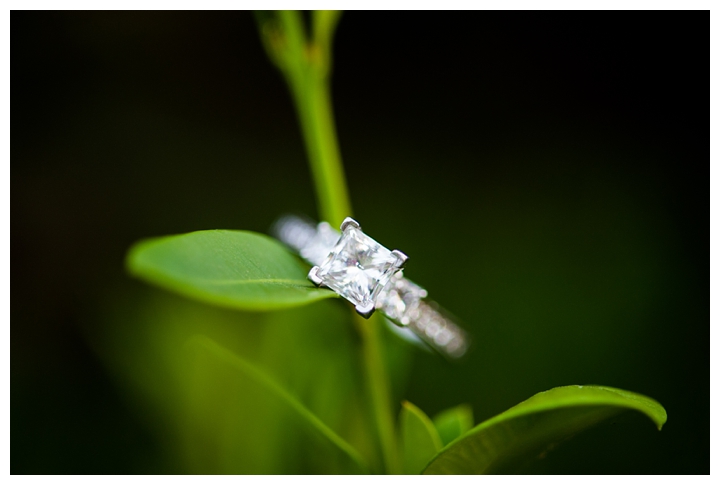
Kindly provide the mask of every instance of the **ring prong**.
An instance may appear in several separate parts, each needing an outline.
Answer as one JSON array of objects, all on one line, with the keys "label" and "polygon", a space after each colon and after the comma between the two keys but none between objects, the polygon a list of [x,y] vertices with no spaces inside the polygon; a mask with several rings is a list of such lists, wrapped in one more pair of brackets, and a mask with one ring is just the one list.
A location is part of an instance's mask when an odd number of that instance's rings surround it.
[{"label": "ring prong", "polygon": [[373,313],[375,310],[375,306],[371,303],[364,306],[358,304],[355,308],[356,312],[366,319],[370,317]]},{"label": "ring prong", "polygon": [[317,266],[313,266],[309,272],[307,278],[311,281],[317,286],[321,286],[322,284],[322,280],[317,274],[319,267]]},{"label": "ring prong", "polygon": [[396,249],[391,252],[398,258],[398,263],[395,265],[399,268],[403,268],[409,257],[402,252]]},{"label": "ring prong", "polygon": [[343,221],[340,227],[341,231],[345,232],[344,231],[348,228],[353,227],[357,229],[361,229],[359,223],[350,217],[346,217]]}]

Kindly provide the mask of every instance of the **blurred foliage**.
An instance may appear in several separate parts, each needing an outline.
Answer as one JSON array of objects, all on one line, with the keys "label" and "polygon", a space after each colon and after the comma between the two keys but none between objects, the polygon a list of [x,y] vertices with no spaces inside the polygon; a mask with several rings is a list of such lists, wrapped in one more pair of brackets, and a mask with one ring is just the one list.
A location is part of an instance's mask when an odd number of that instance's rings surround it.
[{"label": "blurred foliage", "polygon": [[419,474],[443,446],[434,425],[423,411],[411,403],[404,400],[400,414],[399,424],[401,441],[400,445],[402,450],[403,470],[404,474]]},{"label": "blurred foliage", "polygon": [[469,431],[473,426],[474,422],[472,408],[466,404],[462,404],[453,408],[445,410],[439,413],[433,419],[434,426],[436,429],[441,440],[442,445],[444,446]]},{"label": "blurred foliage", "polygon": [[[667,418],[665,411],[656,401],[627,391],[593,386],[570,386],[541,393],[500,415],[477,426],[443,448],[436,426],[421,409],[405,400],[401,407],[398,439],[392,416],[389,382],[378,328],[383,328],[383,318],[361,320],[355,315],[359,334],[365,385],[373,419],[365,429],[376,427],[384,465],[373,473],[485,473],[489,471],[514,470],[520,457],[527,455],[542,456],[558,442],[626,409],[636,409],[654,419],[660,429]],[[189,234],[152,239],[138,243],[128,252],[128,269],[135,275],[170,290],[208,303],[251,310],[269,310],[306,304],[331,293],[327,290],[318,290],[302,280],[304,272],[282,246],[258,234],[235,231],[197,231]],[[322,13],[313,12],[313,37],[306,39],[304,22],[299,11],[260,12],[257,17],[268,54],[285,76],[293,96],[301,123],[323,217],[334,224],[349,213],[350,207],[334,130],[327,77],[329,71],[330,33],[336,22]],[[233,386],[233,382],[213,381],[204,371],[209,353],[211,363],[223,361],[259,385],[290,409],[344,461],[344,465],[319,467],[321,473],[371,472],[360,453],[263,370],[202,334],[189,340],[189,346],[200,349],[201,359],[195,359],[186,374],[202,374],[203,383],[210,382],[224,390]],[[191,394],[213,395],[203,389],[192,389]],[[249,413],[238,419],[253,419]],[[276,453],[271,447],[265,453]],[[297,445],[304,448],[304,440]]]},{"label": "blurred foliage", "polygon": [[[217,309],[158,292],[131,300],[138,302],[131,307],[125,305],[126,297],[109,303],[114,318],[105,328],[109,333],[98,336],[98,351],[105,355],[135,397],[135,404],[145,408],[143,414],[151,416],[149,424],[167,444],[168,458],[180,473],[336,473],[349,471],[347,456],[309,425],[302,416],[267,386],[218,357],[217,347],[198,344],[198,336],[221,343],[229,352],[250,360],[300,400],[313,413],[366,456],[378,463],[364,397],[362,376],[357,366],[358,350],[350,325],[350,315],[336,301],[291,310],[254,314]],[[393,337],[387,339],[388,349],[393,355],[387,363],[396,383],[401,387],[406,375],[407,345]]]},{"label": "blurred foliage", "polygon": [[[695,88],[707,79],[707,67],[685,53],[707,49],[706,14],[669,15],[650,22],[623,15],[599,26],[552,17],[506,16],[491,13],[434,15],[354,12],[343,17],[335,48],[334,98],[350,187],[359,220],[372,221],[374,236],[413,255],[412,277],[467,323],[478,345],[463,366],[453,366],[411,349],[389,333],[384,333],[395,404],[407,398],[431,415],[464,401],[481,422],[540,390],[575,382],[607,382],[659,398],[673,417],[662,433],[648,433],[647,424],[632,412],[583,435],[521,471],[555,473],[709,473],[709,370],[707,270],[707,93]],[[316,472],[331,465],[312,452],[325,445],[260,385],[186,347],[186,341],[201,333],[262,368],[379,468],[376,444],[363,425],[368,419],[356,367],[358,341],[340,300],[274,313],[233,312],[205,306],[127,280],[122,263],[127,246],[140,238],[202,229],[240,228],[261,232],[283,211],[316,212],[295,117],[281,81],[266,61],[251,17],[248,13],[12,12],[12,192],[11,473],[283,472],[289,470]],[[383,171],[385,183],[379,187],[365,176],[369,165]],[[182,374],[199,358],[208,375]],[[403,224],[397,225],[387,209],[401,207]],[[463,260],[448,264],[447,245]],[[355,423],[346,430],[341,414],[349,412]],[[351,393],[323,396],[333,385]]]},{"label": "blurred foliage", "polygon": [[[278,426],[276,438],[267,446],[256,449],[271,455],[291,455],[286,462],[295,464],[283,473],[302,473],[309,469],[319,473],[361,473],[389,471],[386,456],[382,466],[369,467],[363,455],[371,459],[377,454],[371,449],[362,454],[333,430],[353,428],[356,417],[370,414],[360,410],[374,399],[370,393],[364,400],[366,386],[343,387],[333,379],[316,379],[313,383],[314,400],[320,397],[323,411],[334,411],[334,426],[327,424],[265,370],[218,343],[233,339],[229,334],[211,338],[199,327],[199,333],[176,342],[167,353],[173,362],[174,382],[184,383],[180,393],[188,405],[189,417],[180,424],[181,432],[203,435],[210,430],[211,435],[189,440],[203,445],[202,450],[192,448],[188,460],[206,473],[231,473],[231,465],[247,455],[242,447],[250,447],[264,429],[233,429],[224,423],[251,420],[255,426],[264,416]],[[662,406],[650,398],[618,389],[594,386],[568,386],[541,393],[472,429],[462,422],[462,406],[447,412],[439,419],[443,433],[453,432],[452,423],[461,434],[446,439],[451,442],[443,448],[438,429],[422,410],[407,401],[403,401],[399,421],[399,445],[402,463],[399,473],[413,474],[510,472],[531,458],[543,456],[560,442],[627,409],[633,409],[646,414],[661,428],[668,418]],[[179,236],[157,238],[139,243],[130,250],[128,262],[135,275],[200,301],[239,308],[270,310],[312,302],[315,298],[298,298],[298,294],[316,292],[299,279],[305,272],[281,246],[262,236],[238,231],[202,231]],[[305,355],[318,347],[297,338],[294,358],[317,365],[335,367],[334,354],[325,361]],[[373,427],[383,425],[375,417],[360,424],[364,437],[349,436],[349,440],[364,443],[373,442]],[[346,350],[345,372],[362,362],[357,353]],[[260,396],[264,413],[239,404],[245,400],[254,401],[250,395]],[[302,462],[308,458],[301,449],[321,458],[306,466]],[[330,323],[326,315],[319,311],[310,314],[319,322]],[[271,458],[251,461],[257,466],[268,461],[274,464],[267,469],[280,469]],[[162,403],[175,413],[178,402]],[[218,401],[235,406],[224,410],[217,407]],[[354,405],[342,400],[352,395],[356,396]],[[288,335],[278,334],[273,338],[282,342]],[[376,376],[369,372],[363,376],[366,381]],[[288,313],[285,317],[296,326],[295,319]],[[290,433],[298,440],[283,440]],[[385,368],[387,358],[376,364]],[[157,341],[168,340],[161,333]],[[361,347],[368,342],[354,343]],[[394,426],[387,431],[395,433]]]}]

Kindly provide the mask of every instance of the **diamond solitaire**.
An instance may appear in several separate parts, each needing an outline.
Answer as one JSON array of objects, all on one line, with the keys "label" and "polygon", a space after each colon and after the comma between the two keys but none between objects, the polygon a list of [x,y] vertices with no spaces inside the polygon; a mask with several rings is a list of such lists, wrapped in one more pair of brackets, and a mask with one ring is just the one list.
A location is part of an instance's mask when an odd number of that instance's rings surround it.
[{"label": "diamond solitaire", "polygon": [[343,222],[341,226],[342,235],[330,253],[320,266],[313,266],[307,277],[318,286],[327,286],[354,304],[357,312],[368,319],[375,309],[378,295],[394,274],[401,269],[407,260],[407,256],[398,250],[391,251],[363,233],[358,222],[348,217]]},{"label": "diamond solitaire", "polygon": [[317,224],[300,217],[288,215],[279,219],[273,226],[273,233],[284,243],[299,253],[308,262],[314,266],[307,277],[318,286],[328,287],[354,304],[357,312],[367,318],[376,309],[385,315],[389,324],[404,337],[417,343],[424,342],[450,360],[462,358],[470,344],[470,335],[454,322],[455,318],[435,303],[427,299],[427,291],[403,276],[401,269],[408,257],[398,250],[390,251],[363,233],[358,223],[347,217],[341,226],[342,234],[325,222]]}]

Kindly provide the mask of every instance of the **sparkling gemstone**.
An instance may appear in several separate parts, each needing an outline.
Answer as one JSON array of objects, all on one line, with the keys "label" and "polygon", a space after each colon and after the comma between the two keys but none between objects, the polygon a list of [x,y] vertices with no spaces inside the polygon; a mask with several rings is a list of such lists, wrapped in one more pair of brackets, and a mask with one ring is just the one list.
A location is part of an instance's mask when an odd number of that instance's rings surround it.
[{"label": "sparkling gemstone", "polygon": [[406,325],[410,322],[413,311],[421,299],[427,296],[427,292],[419,286],[404,278],[401,271],[393,276],[378,297],[378,307],[383,310],[387,316],[400,325]]},{"label": "sparkling gemstone", "polygon": [[402,262],[401,258],[363,233],[360,228],[348,227],[343,231],[342,235],[335,246],[317,271],[317,275],[324,284],[354,304],[364,307],[376,304],[377,297],[390,278],[398,271]]},{"label": "sparkling gemstone", "polygon": [[317,227],[317,229],[313,236],[308,240],[300,250],[300,253],[303,258],[315,265],[321,264],[331,251],[338,241],[341,235],[338,231],[334,230],[327,222],[321,222]]}]

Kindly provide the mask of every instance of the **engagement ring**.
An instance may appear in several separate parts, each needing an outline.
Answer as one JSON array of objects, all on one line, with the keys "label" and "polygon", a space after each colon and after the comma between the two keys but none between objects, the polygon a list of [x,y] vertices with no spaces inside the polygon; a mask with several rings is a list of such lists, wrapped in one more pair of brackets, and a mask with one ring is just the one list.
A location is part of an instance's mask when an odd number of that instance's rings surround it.
[{"label": "engagement ring", "polygon": [[427,291],[403,276],[402,269],[409,258],[399,250],[389,250],[364,233],[357,221],[349,217],[344,220],[338,232],[325,222],[315,224],[295,216],[284,216],[273,225],[273,233],[281,241],[296,251],[313,266],[307,277],[319,287],[327,287],[353,304],[357,313],[368,319],[376,309],[398,326],[410,330],[427,344],[445,356],[455,359],[462,357],[466,353],[469,343],[468,334],[452,321],[447,312],[434,303],[426,300]]}]

